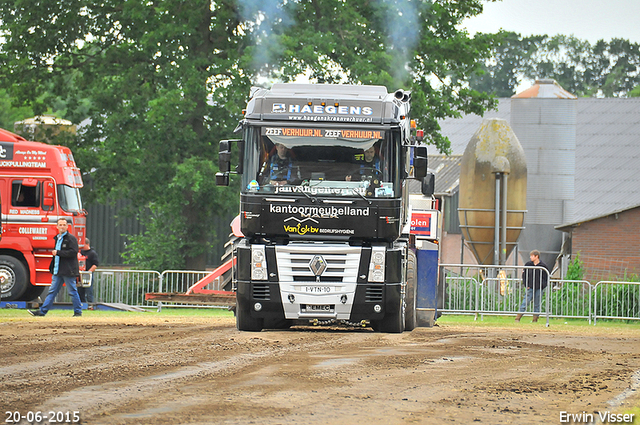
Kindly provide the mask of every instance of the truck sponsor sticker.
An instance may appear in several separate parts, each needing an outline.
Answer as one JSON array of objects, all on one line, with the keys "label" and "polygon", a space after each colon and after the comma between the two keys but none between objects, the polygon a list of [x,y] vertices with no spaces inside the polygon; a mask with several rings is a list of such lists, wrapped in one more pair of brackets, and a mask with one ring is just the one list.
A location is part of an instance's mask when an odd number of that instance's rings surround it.
[{"label": "truck sponsor sticker", "polygon": [[272,113],[308,114],[323,115],[323,114],[334,115],[370,116],[374,113],[373,108],[369,106],[344,106],[326,105],[316,104],[318,105],[300,104],[272,103]]},{"label": "truck sponsor sticker", "polygon": [[47,235],[48,228],[27,228],[21,227],[17,230],[19,234],[30,235]]},{"label": "truck sponsor sticker", "polygon": [[269,213],[279,214],[298,215],[304,218],[306,217],[315,218],[339,218],[342,216],[370,216],[370,207],[356,207],[346,206],[342,207],[330,206],[306,206],[284,205],[279,205],[269,204]]},{"label": "truck sponsor sticker", "polygon": [[[354,235],[355,231],[352,229],[344,229],[324,228],[314,227],[313,225],[305,224],[302,222],[298,222],[294,224],[292,223],[285,223],[283,226],[285,232],[289,234],[295,234],[302,235],[315,234],[338,235]],[[286,222],[292,218],[290,218],[284,221]]]},{"label": "truck sponsor sticker", "polygon": [[306,235],[307,234],[315,234],[319,233],[319,228],[306,225],[302,225],[301,223],[296,223],[298,224],[293,226],[285,224],[284,227],[284,231],[290,234]]},{"label": "truck sponsor sticker", "polygon": [[320,186],[276,186],[276,190],[275,193],[305,193],[311,195],[359,195],[366,195],[366,188],[361,186],[357,187],[340,188]]},{"label": "truck sponsor sticker", "polygon": [[25,168],[46,168],[46,152],[38,150],[21,150],[19,149],[14,151],[14,143],[2,142],[0,145],[0,166],[4,167]]},{"label": "truck sponsor sticker", "polygon": [[25,168],[46,168],[46,162],[32,161],[0,161],[0,167],[4,167]]},{"label": "truck sponsor sticker", "polygon": [[348,129],[335,129],[313,128],[278,127],[277,127],[262,127],[262,135],[269,136],[284,136],[305,137],[328,138],[357,139],[380,139],[384,138],[384,131],[380,130]]}]

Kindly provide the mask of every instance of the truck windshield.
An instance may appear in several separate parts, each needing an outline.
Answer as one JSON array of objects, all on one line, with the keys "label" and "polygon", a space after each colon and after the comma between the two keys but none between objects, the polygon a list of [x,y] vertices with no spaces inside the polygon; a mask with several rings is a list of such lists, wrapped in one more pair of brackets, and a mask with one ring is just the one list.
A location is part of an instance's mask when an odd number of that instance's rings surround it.
[{"label": "truck windshield", "polygon": [[352,128],[309,128],[264,126],[250,128],[246,135],[247,145],[245,152],[249,153],[246,157],[245,190],[251,192],[264,192],[289,193],[302,192],[313,195],[352,196],[356,194],[369,197],[395,197],[393,177],[396,167],[390,159],[395,156],[386,130],[375,130]]},{"label": "truck windshield", "polygon": [[57,186],[58,190],[58,199],[60,207],[64,210],[70,212],[79,212],[83,210],[80,192],[78,188],[73,188],[69,186],[61,184]]}]

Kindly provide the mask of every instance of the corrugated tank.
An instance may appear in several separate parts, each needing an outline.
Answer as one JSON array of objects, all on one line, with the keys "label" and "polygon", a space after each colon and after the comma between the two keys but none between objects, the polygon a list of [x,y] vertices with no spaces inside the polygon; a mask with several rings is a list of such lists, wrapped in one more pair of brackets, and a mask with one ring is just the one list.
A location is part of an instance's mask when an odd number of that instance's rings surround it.
[{"label": "corrugated tank", "polygon": [[511,126],[522,146],[526,157],[528,171],[527,194],[527,214],[525,218],[525,227],[519,241],[519,249],[527,261],[529,250],[538,249],[544,262],[552,266],[561,249],[562,241],[562,232],[555,230],[554,226],[572,221],[574,213],[574,188],[577,108],[577,97],[565,90],[553,79],[540,79],[532,87],[512,97],[511,106]]}]

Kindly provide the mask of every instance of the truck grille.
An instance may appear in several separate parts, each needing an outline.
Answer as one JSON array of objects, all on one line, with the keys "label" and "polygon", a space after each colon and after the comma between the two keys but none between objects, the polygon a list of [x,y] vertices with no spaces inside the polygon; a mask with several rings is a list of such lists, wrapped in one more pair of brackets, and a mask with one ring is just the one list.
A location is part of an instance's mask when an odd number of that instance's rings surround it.
[{"label": "truck grille", "polygon": [[368,286],[366,287],[365,296],[365,302],[382,302],[383,300],[383,287],[381,286]]},{"label": "truck grille", "polygon": [[266,300],[270,300],[270,293],[269,286],[266,284],[255,284],[255,282],[252,286],[252,295],[254,299]]},{"label": "truck grille", "polygon": [[285,246],[276,246],[276,252],[279,278],[281,282],[316,282],[316,277],[309,267],[311,260],[317,255],[321,255],[326,263],[327,267],[320,277],[320,282],[357,283],[357,277],[361,252],[361,247],[352,247],[346,244],[291,243]]}]

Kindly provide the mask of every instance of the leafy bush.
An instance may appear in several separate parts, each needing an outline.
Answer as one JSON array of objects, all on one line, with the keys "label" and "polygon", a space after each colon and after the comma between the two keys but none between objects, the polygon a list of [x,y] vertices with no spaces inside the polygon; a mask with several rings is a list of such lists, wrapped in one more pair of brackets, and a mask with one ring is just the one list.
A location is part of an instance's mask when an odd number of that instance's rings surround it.
[{"label": "leafy bush", "polygon": [[569,264],[568,266],[566,278],[568,280],[584,280],[584,270],[583,263],[580,259],[580,252],[578,252]]}]

